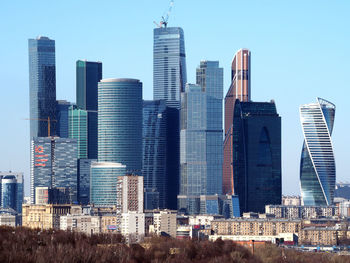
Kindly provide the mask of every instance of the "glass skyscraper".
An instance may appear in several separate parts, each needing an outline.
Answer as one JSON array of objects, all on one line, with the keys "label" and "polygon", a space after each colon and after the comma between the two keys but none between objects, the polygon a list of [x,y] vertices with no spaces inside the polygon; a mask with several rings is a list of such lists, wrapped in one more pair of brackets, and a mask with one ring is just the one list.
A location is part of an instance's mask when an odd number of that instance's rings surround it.
[{"label": "glass skyscraper", "polygon": [[87,154],[89,159],[97,159],[98,144],[97,125],[97,117],[98,103],[97,99],[98,95],[98,83],[102,78],[102,62],[92,62],[84,60],[78,60],[76,63],[76,103],[77,109],[79,109],[87,111],[88,120],[87,123],[88,127],[88,131],[87,136],[88,136],[87,145]]},{"label": "glass skyscraper", "polygon": [[87,157],[88,159],[88,113],[86,110],[78,109],[76,106],[72,105],[69,109],[68,113],[69,131],[69,138],[73,138],[77,140],[77,155],[78,153],[77,158],[81,159],[82,158],[86,159]]},{"label": "glass skyscraper", "polygon": [[166,150],[167,142],[167,116],[166,112],[167,108],[166,104],[164,100],[159,100],[155,101],[143,101],[143,160],[142,173],[144,177],[145,199],[145,209],[155,209],[160,208],[162,209],[167,208],[167,168],[166,164],[167,148]]},{"label": "glass skyscraper", "polygon": [[335,113],[335,105],[328,101],[317,97],[317,103],[307,104],[300,106],[300,116],[304,137],[303,150],[302,148],[300,170],[301,193],[304,206],[305,205],[312,206],[333,205],[336,177],[336,171],[335,162],[331,137],[333,129]]},{"label": "glass skyscraper", "polygon": [[32,159],[31,168],[30,181],[31,193],[31,202],[35,204],[35,188],[38,187],[50,187],[49,188],[64,187],[69,190],[70,197],[70,201],[73,202],[77,201],[77,142],[75,139],[54,137],[40,137],[38,138],[33,138],[31,148],[31,161]]},{"label": "glass skyscraper", "polygon": [[235,195],[238,195],[241,214],[244,212],[257,212],[264,213],[266,204],[281,204],[281,119],[277,112],[276,107],[274,102],[242,102],[237,99],[234,106],[233,127],[233,140],[232,145],[233,159],[232,163],[233,175],[230,179],[229,183],[232,187]]},{"label": "glass skyscraper", "polygon": [[142,98],[142,83],[136,79],[103,79],[98,84],[98,162],[109,162],[120,163],[126,166],[127,173],[133,173],[141,175],[142,165],[142,107],[143,103]]},{"label": "glass skyscraper", "polygon": [[22,214],[22,206],[24,195],[24,186],[23,173],[17,173],[9,171],[10,172],[0,172],[0,207],[5,208],[10,208],[14,209],[17,213]]},{"label": "glass skyscraper", "polygon": [[28,39],[29,55],[29,83],[30,91],[29,90],[30,97],[30,138],[37,137],[42,137],[53,135],[56,130],[55,127],[56,126],[55,121],[51,122],[51,134],[48,135],[48,122],[41,120],[50,118],[51,120],[55,120],[56,104],[56,81],[55,58],[55,41],[43,36],[39,36],[37,39]]},{"label": "glass skyscraper", "polygon": [[90,203],[98,207],[108,207],[117,205],[117,188],[118,176],[124,176],[126,173],[126,166],[119,163],[105,162],[96,162],[91,164],[90,200]]},{"label": "glass skyscraper", "polygon": [[87,205],[90,201],[90,185],[91,167],[92,163],[97,161],[98,160],[84,159],[78,159],[78,202],[83,205]]},{"label": "glass skyscraper", "polygon": [[56,126],[56,132],[55,134],[59,137],[64,138],[68,138],[69,136],[68,114],[69,108],[71,105],[71,103],[64,100],[57,100],[56,109],[56,117],[57,121]]},{"label": "glass skyscraper", "polygon": [[187,81],[186,68],[186,60],[184,38],[184,33],[181,27],[163,27],[154,29],[153,61],[153,70],[154,100],[165,100],[167,105],[171,107],[180,108],[180,93],[185,90],[185,85]]}]

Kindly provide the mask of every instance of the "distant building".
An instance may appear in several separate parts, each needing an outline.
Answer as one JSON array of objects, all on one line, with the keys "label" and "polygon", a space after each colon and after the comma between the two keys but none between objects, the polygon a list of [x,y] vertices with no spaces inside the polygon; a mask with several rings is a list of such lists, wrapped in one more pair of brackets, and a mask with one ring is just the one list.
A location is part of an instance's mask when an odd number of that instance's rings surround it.
[{"label": "distant building", "polygon": [[10,172],[0,172],[0,207],[5,208],[10,208],[14,210],[19,214],[23,213],[22,212],[22,207],[24,195],[24,184],[23,173],[19,173],[8,171]]},{"label": "distant building", "polygon": [[69,188],[65,187],[57,187],[53,188],[47,187],[36,187],[35,190],[35,197],[36,203],[34,204],[71,204],[70,193],[70,192]]},{"label": "distant building", "polygon": [[282,205],[289,206],[289,205],[296,206],[301,206],[301,196],[287,196],[283,195],[282,198]]},{"label": "distant building", "polygon": [[64,100],[57,100],[56,105],[56,135],[59,137],[64,138],[68,138],[69,136],[69,127],[68,114],[69,108],[71,105],[71,103]]},{"label": "distant building", "polygon": [[28,39],[29,59],[29,75],[30,117],[30,141],[34,137],[43,137],[56,135],[55,122],[51,122],[51,134],[48,134],[48,121],[42,121],[42,119],[47,119],[56,120],[56,79],[55,56],[55,41],[43,36],[40,36],[35,39]]},{"label": "distant building", "polygon": [[320,98],[317,98],[317,103],[306,104],[300,106],[300,115],[304,138],[300,167],[300,180],[302,201],[304,205],[313,206],[324,206],[333,204],[336,178],[336,171],[335,162],[331,137],[334,123],[335,111],[335,105],[330,102]]},{"label": "distant building", "polygon": [[91,167],[92,163],[97,161],[98,160],[90,159],[78,159],[78,202],[83,205],[87,205],[90,201],[90,185]]},{"label": "distant building", "polygon": [[11,214],[5,213],[1,213],[0,216],[0,226],[5,226],[16,227],[16,216]]},{"label": "distant building", "polygon": [[129,175],[121,175],[117,177],[117,212],[122,213],[135,212],[139,213],[143,213],[143,203],[144,205],[143,198],[144,180],[143,176]]},{"label": "distant building", "polygon": [[118,176],[124,176],[126,173],[126,166],[119,163],[103,162],[95,162],[91,164],[91,170],[90,193],[90,203],[98,207],[109,207],[117,205],[117,186]]},{"label": "distant building", "polygon": [[140,242],[143,237],[145,233],[145,217],[144,213],[132,212],[127,212],[129,213],[124,213],[122,214],[120,227],[121,229],[121,233],[126,239],[128,243],[133,243]]},{"label": "distant building", "polygon": [[326,217],[335,217],[339,216],[339,208],[336,206],[304,206],[284,205],[265,205],[265,213],[274,215],[276,218],[299,219],[309,219]]},{"label": "distant building", "polygon": [[176,237],[176,233],[177,225],[176,218],[177,214],[176,211],[168,210],[159,210],[153,212],[153,223],[150,227],[150,232],[155,234],[157,235],[170,236],[174,238]]},{"label": "distant building", "polygon": [[234,106],[233,123],[233,128],[234,134],[232,144],[232,151],[234,158],[232,161],[233,178],[224,178],[224,187],[226,192],[233,190],[234,194],[238,195],[239,199],[241,214],[245,212],[264,212],[265,205],[270,204],[281,204],[282,189],[281,176],[281,118],[277,112],[275,102],[242,102],[237,99]]},{"label": "distant building", "polygon": [[102,62],[92,62],[84,60],[78,60],[76,63],[76,103],[77,109],[82,110],[86,112],[87,122],[87,157],[84,158],[97,159],[98,145],[98,123],[97,119],[98,101],[98,83],[102,78]]},{"label": "distant building", "polygon": [[344,183],[338,182],[340,183],[336,183],[334,196],[344,198],[350,200],[350,183]]},{"label": "distant building", "polygon": [[[72,105],[69,109],[68,114],[69,130],[68,135],[69,133],[69,138],[72,138],[77,140],[77,147],[78,149],[77,154],[77,158],[81,159],[84,158],[84,159],[88,158],[89,154],[88,136],[88,113],[86,110],[78,109],[76,106]],[[95,155],[94,153],[89,155]]]},{"label": "distant building", "polygon": [[63,230],[74,231],[84,233],[88,235],[101,233],[100,232],[100,217],[96,216],[86,215],[64,215],[60,216],[60,229]]},{"label": "distant building", "polygon": [[33,160],[31,164],[31,202],[36,204],[35,197],[35,187],[47,187],[51,188],[64,187],[68,188],[70,196],[70,202],[77,202],[77,143],[76,139],[52,137],[41,137],[39,138],[33,138],[31,148],[31,159]]}]

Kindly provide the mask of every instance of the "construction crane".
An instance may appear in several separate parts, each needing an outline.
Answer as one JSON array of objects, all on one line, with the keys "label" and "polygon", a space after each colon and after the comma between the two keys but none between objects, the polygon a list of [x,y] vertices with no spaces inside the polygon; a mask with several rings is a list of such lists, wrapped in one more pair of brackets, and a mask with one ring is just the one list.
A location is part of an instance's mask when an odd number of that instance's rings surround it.
[{"label": "construction crane", "polygon": [[168,11],[165,15],[163,15],[160,22],[158,23],[154,21],[154,23],[157,27],[162,28],[164,24],[165,29],[167,27],[169,16],[171,12],[172,8],[174,4],[174,0],[171,0],[170,3]]},{"label": "construction crane", "polygon": [[23,120],[33,120],[44,121],[48,123],[48,137],[51,137],[50,132],[51,121],[52,122],[57,122],[57,120],[53,120],[49,118],[51,117],[46,118],[48,119],[33,118],[26,118]]}]

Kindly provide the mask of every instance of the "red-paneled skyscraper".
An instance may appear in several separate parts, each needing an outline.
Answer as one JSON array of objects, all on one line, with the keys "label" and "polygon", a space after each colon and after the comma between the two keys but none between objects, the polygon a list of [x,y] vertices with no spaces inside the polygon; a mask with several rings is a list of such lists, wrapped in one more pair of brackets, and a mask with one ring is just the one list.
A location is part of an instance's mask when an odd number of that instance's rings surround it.
[{"label": "red-paneled skyscraper", "polygon": [[224,146],[223,153],[224,151],[223,166],[223,194],[234,194],[233,171],[232,165],[234,156],[233,155],[233,133],[234,135],[233,126],[233,116],[235,100],[238,99],[243,102],[249,102],[251,97],[250,90],[251,85],[250,66],[250,62],[251,52],[247,49],[239,49],[236,53],[232,62],[231,73],[231,78],[232,80],[231,85],[225,97],[225,135]]}]

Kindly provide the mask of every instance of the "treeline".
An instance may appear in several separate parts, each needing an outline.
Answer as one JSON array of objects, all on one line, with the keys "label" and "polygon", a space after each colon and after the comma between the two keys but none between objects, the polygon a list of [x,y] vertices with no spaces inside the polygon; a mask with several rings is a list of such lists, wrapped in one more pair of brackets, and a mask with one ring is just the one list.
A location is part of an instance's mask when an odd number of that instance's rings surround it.
[{"label": "treeline", "polygon": [[304,253],[291,250],[282,250],[272,245],[261,248],[256,248],[254,255],[249,250],[230,241],[217,240],[216,242],[183,240],[179,240],[163,237],[155,237],[148,239],[141,244],[126,245],[122,236],[110,234],[100,234],[89,236],[79,233],[50,230],[43,231],[24,228],[20,228],[0,227],[0,262],[37,262],[41,263],[58,262],[113,262],[132,263],[171,262],[178,263],[195,262],[218,263],[235,262],[239,263],[243,262],[248,263],[286,262],[295,263],[305,262],[310,263],[324,263],[328,262],[341,263],[350,262],[350,258],[322,253]]}]

